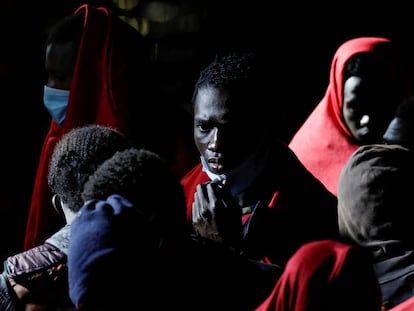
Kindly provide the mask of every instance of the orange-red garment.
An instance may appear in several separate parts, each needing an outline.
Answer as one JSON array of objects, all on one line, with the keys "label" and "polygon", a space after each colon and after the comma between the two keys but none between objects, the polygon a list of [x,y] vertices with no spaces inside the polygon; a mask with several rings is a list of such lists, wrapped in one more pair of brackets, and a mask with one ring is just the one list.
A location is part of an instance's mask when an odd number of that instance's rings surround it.
[{"label": "orange-red garment", "polygon": [[76,11],[85,10],[84,28],[73,74],[65,121],[61,128],[53,119],[43,144],[34,185],[26,229],[24,248],[29,249],[44,242],[44,240],[62,226],[62,221],[59,215],[55,213],[51,203],[51,194],[47,182],[47,178],[49,161],[55,145],[61,136],[75,127],[93,123],[110,126],[124,133],[128,133],[129,129],[128,113],[132,105],[138,105],[136,90],[139,86],[134,76],[140,76],[139,60],[144,52],[142,38],[136,30],[111,14],[106,8],[82,5]]},{"label": "orange-red garment", "polygon": [[346,311],[380,311],[382,302],[381,292],[367,252],[362,249],[338,242],[329,240],[323,240],[305,244],[289,260],[283,273],[277,282],[271,294],[255,311],[263,311]]},{"label": "orange-red garment", "polygon": [[350,155],[358,146],[352,139],[352,135],[345,124],[342,116],[343,102],[343,77],[345,64],[353,55],[363,52],[372,52],[377,45],[391,43],[389,39],[378,37],[361,37],[347,41],[339,47],[334,56],[332,61],[330,70],[329,83],[324,96],[290,141],[289,146],[295,153],[308,170],[310,170],[325,186],[330,191],[336,195],[337,191],[337,185],[341,169]]}]

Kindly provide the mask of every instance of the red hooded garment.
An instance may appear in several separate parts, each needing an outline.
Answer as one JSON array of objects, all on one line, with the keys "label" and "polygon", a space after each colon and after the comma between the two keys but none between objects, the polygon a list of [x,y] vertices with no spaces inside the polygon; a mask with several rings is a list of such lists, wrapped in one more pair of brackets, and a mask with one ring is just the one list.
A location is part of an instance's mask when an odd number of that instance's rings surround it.
[{"label": "red hooded garment", "polygon": [[329,82],[327,89],[323,98],[295,134],[289,144],[289,147],[293,150],[300,160],[325,186],[330,191],[336,195],[337,191],[337,185],[341,169],[351,154],[358,146],[352,140],[352,135],[345,124],[342,116],[343,102],[343,77],[345,64],[354,55],[363,52],[373,52],[378,45],[391,43],[389,39],[378,37],[362,37],[348,40],[339,47],[334,56],[331,64]]},{"label": "red hooded garment", "polygon": [[303,245],[291,258],[269,297],[255,310],[258,311],[346,311],[380,311],[382,302],[381,293],[376,276],[366,252],[362,249],[338,242],[329,240],[321,240]]},{"label": "red hooded garment", "polygon": [[[24,248],[28,249],[40,244],[55,231],[62,226],[62,219],[55,213],[51,203],[51,195],[47,182],[48,164],[55,145],[61,136],[75,127],[90,124],[99,124],[113,127],[123,133],[128,134],[132,132],[145,134],[144,139],[150,140],[150,130],[144,131],[147,125],[148,111],[153,105],[143,104],[144,89],[148,93],[148,87],[142,84],[147,82],[147,75],[144,67],[148,65],[149,46],[141,35],[135,29],[112,14],[106,8],[87,5],[82,5],[74,12],[85,11],[84,27],[72,79],[65,121],[62,128],[52,119],[49,131],[43,143],[33,189],[31,202],[26,229]],[[141,119],[137,120],[136,112],[140,112]],[[158,139],[154,144],[160,144]]]}]

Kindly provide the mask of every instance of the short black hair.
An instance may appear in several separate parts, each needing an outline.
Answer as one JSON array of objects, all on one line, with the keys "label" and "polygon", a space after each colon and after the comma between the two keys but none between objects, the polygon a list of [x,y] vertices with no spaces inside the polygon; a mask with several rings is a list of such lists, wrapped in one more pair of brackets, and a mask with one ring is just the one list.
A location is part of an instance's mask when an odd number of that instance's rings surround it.
[{"label": "short black hair", "polygon": [[76,213],[82,207],[83,203],[81,195],[84,184],[89,177],[102,162],[111,156],[117,151],[123,150],[132,146],[128,139],[122,134],[110,127],[93,124],[75,128],[64,135],[57,143],[52,154],[49,165],[48,180],[48,184],[51,190],[61,198],[63,202],[67,203],[69,209]]},{"label": "short black hair", "polygon": [[54,43],[62,44],[63,43],[72,42],[76,50],[78,50],[80,43],[82,35],[85,18],[85,13],[83,10],[74,14],[65,16],[60,19],[50,28],[47,39],[47,45]]},{"label": "short black hair", "polygon": [[102,163],[99,167],[89,178],[85,185],[82,193],[82,197],[85,202],[93,199],[106,200],[110,195],[117,194],[122,196],[128,200],[143,212],[148,218],[152,218],[154,224],[161,233],[169,236],[187,234],[189,229],[186,218],[185,196],[179,181],[167,164],[159,155],[146,149],[131,148],[117,152],[109,159]]},{"label": "short black hair", "polygon": [[385,72],[384,73],[385,68],[381,65],[373,54],[374,53],[363,52],[365,53],[360,53],[356,54],[350,58],[347,62],[345,66],[344,75],[344,80],[343,78],[344,83],[348,78],[352,76],[365,77],[373,77],[384,76]]},{"label": "short black hair", "polygon": [[193,105],[199,90],[205,87],[211,87],[219,89],[224,89],[230,93],[230,99],[229,104],[248,117],[251,122],[259,120],[261,125],[266,124],[265,118],[269,117],[268,89],[266,81],[267,74],[262,70],[266,70],[262,59],[260,59],[256,53],[249,51],[235,51],[230,53],[222,55],[216,55],[212,62],[207,65],[200,73],[199,77],[196,83],[192,98]]},{"label": "short black hair", "polygon": [[407,78],[407,75],[403,67],[403,65],[406,60],[402,48],[398,43],[394,41],[390,43],[380,43],[375,46],[373,51],[357,53],[350,58],[345,65],[343,80],[344,84],[349,76],[368,77],[371,79],[381,79],[390,87],[389,83],[392,83],[391,86],[396,87],[395,85],[399,84]]},{"label": "short black hair", "polygon": [[216,55],[213,61],[206,66],[201,72],[195,86],[193,97],[193,103],[199,89],[206,86],[210,86],[216,88],[223,88],[231,90],[235,89],[239,92],[243,90],[243,86],[248,85],[251,81],[250,77],[253,67],[254,57],[254,53],[244,52],[242,53],[235,52],[225,55]]}]

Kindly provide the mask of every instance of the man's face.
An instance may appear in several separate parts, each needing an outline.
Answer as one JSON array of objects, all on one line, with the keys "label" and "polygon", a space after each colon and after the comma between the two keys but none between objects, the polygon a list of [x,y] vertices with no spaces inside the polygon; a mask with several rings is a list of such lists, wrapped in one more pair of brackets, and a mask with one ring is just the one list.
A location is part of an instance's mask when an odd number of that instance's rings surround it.
[{"label": "man's face", "polygon": [[396,109],[396,101],[391,92],[389,91],[390,87],[379,83],[373,83],[373,81],[359,77],[352,76],[345,81],[343,92],[343,115],[345,123],[355,139],[360,145],[364,144],[382,142],[382,137]]},{"label": "man's face", "polygon": [[45,64],[45,68],[47,72],[48,76],[47,86],[53,88],[65,90],[70,90],[71,81],[76,59],[76,50],[74,47],[72,42],[63,43],[55,44],[53,43],[48,45],[46,51]]},{"label": "man's face", "polygon": [[239,112],[242,103],[230,103],[230,94],[226,90],[209,87],[202,87],[198,92],[194,104],[194,141],[200,153],[208,164],[210,170],[216,174],[227,174],[241,163],[255,150],[256,142],[251,139],[252,130],[246,116]]}]

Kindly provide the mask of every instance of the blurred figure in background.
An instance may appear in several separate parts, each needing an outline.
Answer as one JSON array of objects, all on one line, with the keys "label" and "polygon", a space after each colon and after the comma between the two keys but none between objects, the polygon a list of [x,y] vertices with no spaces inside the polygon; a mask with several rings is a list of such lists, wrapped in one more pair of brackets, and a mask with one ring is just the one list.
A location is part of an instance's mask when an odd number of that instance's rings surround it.
[{"label": "blurred figure in background", "polygon": [[349,157],[360,145],[383,142],[383,135],[394,114],[397,107],[406,96],[410,95],[410,87],[408,76],[404,69],[403,53],[398,45],[387,38],[377,37],[357,37],[344,42],[337,50],[332,60],[329,79],[329,83],[324,96],[290,141],[289,146],[295,153],[308,170],[313,174],[336,196],[337,190],[337,185],[341,169]]},{"label": "blurred figure in background", "polygon": [[107,8],[82,5],[73,14],[59,20],[50,30],[46,50],[45,65],[48,75],[47,83],[44,88],[44,104],[52,118],[49,131],[44,140],[37,171],[26,229],[25,242],[25,250],[37,245],[62,225],[62,221],[54,212],[50,202],[52,195],[47,184],[47,170],[50,156],[54,146],[60,137],[75,127],[88,124],[98,124],[112,127],[132,139],[137,145],[144,146],[160,154],[166,160],[177,175],[181,176],[192,162],[190,150],[175,129],[175,110],[165,100],[161,100],[150,67],[150,47],[147,41],[132,27],[113,14]]},{"label": "blurred figure in background", "polygon": [[383,137],[385,143],[390,144],[398,144],[410,149],[413,150],[414,144],[414,97],[409,97],[403,100],[403,101],[398,107],[394,117],[390,123]]},{"label": "blurred figure in background", "polygon": [[372,262],[381,286],[384,304],[387,309],[395,306],[412,297],[414,292],[414,246],[412,196],[412,186],[410,181],[414,175],[414,164],[412,151],[400,145],[373,144],[361,146],[353,153],[345,165],[341,173],[338,186],[338,215],[339,227],[342,238],[348,242],[366,248],[372,255]]}]

